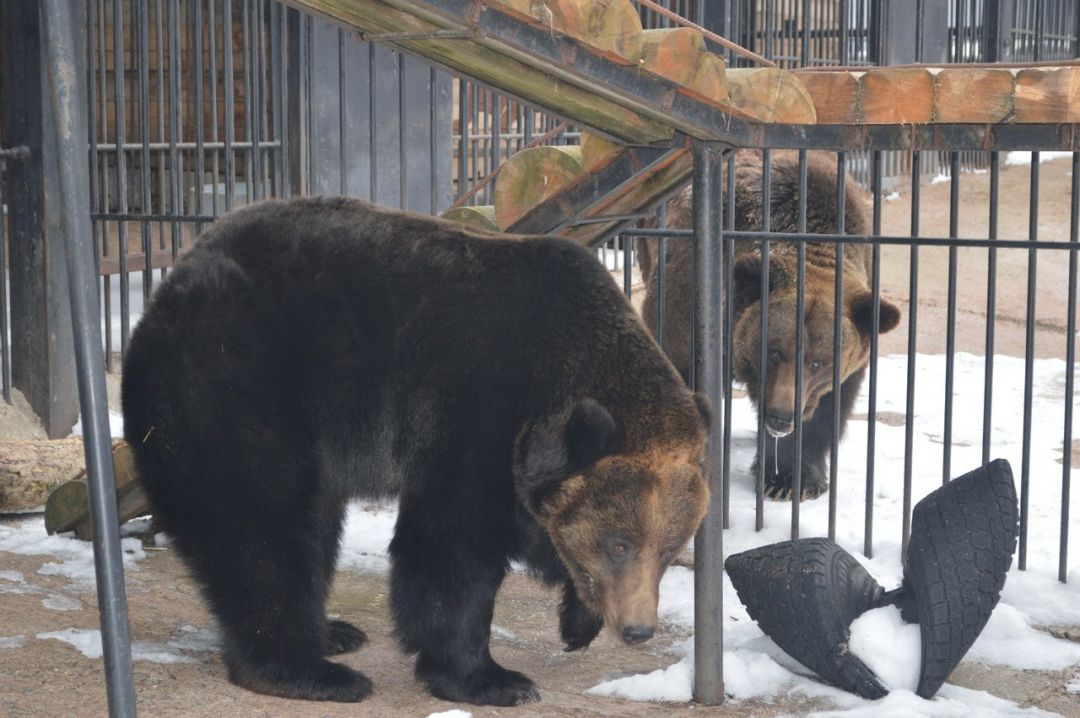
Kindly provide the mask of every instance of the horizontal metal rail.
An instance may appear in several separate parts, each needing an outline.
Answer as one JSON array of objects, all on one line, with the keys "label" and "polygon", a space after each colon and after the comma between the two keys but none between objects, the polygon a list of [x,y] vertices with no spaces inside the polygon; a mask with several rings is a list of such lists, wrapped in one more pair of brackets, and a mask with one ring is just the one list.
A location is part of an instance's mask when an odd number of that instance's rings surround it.
[{"label": "horizontal metal rail", "polygon": [[[965,238],[888,236],[882,235],[854,235],[770,232],[758,231],[740,231],[724,230],[724,240],[767,240],[771,242],[807,242],[923,246],[962,247],[1006,249],[1052,249],[1076,252],[1080,247],[1068,241],[984,239]],[[693,237],[693,230],[641,228],[621,232],[622,236],[639,237]]]}]

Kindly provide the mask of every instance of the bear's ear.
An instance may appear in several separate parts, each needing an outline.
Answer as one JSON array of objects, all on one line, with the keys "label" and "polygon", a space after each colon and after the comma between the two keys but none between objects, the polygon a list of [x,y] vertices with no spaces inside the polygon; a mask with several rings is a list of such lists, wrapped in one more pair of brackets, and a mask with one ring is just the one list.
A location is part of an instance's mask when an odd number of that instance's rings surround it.
[{"label": "bear's ear", "polygon": [[567,422],[565,433],[568,451],[569,465],[571,472],[579,471],[611,452],[616,439],[617,427],[613,418],[605,408],[591,399],[584,399],[575,405]]},{"label": "bear's ear", "polygon": [[533,513],[538,513],[541,505],[566,479],[613,451],[618,439],[618,426],[608,411],[592,399],[584,399],[575,404],[568,418],[562,421],[556,420],[539,421],[529,426],[520,434],[514,447],[513,478],[519,497]]},{"label": "bear's ear", "polygon": [[[736,260],[733,269],[733,283],[732,294],[734,302],[734,310],[737,311],[756,302],[761,299],[761,282],[762,262],[760,254],[757,250],[743,254]],[[769,292],[777,289],[783,282],[785,274],[776,261],[770,261],[769,272]]]},{"label": "bear's ear", "polygon": [[[872,330],[873,314],[873,296],[870,291],[862,290],[853,294],[848,301],[851,317],[860,333],[865,337],[869,337]],[[879,299],[879,333],[883,334],[893,329],[898,325],[900,318],[900,311],[896,305],[884,298]]]}]

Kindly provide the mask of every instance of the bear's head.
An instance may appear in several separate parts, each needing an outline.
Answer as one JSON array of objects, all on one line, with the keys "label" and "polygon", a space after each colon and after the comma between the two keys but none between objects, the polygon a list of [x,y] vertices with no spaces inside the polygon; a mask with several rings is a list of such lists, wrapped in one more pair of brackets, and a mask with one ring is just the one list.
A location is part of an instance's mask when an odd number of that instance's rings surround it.
[{"label": "bear's head", "polygon": [[[769,270],[767,364],[765,375],[765,405],[758,408],[764,415],[766,428],[773,437],[781,437],[793,432],[796,391],[797,259],[793,254],[770,254]],[[822,398],[833,390],[833,372],[835,321],[835,271],[831,268],[805,264],[802,412],[804,422],[813,416]],[[760,361],[762,344],[760,326],[762,309],[761,294],[762,261],[757,251],[740,256],[733,267],[733,309],[736,319],[733,338],[733,368],[736,379],[744,383],[752,401],[758,403],[761,381]],[[873,296],[859,272],[844,272],[840,335],[840,377],[842,382],[867,365],[873,326]],[[882,297],[879,301],[879,333],[888,332],[899,323],[900,309]]]},{"label": "bear's head", "polygon": [[666,410],[658,422],[667,426],[660,443],[653,441],[647,446],[628,446],[634,439],[603,406],[589,399],[578,401],[568,412],[527,426],[518,437],[514,460],[515,483],[519,498],[544,529],[570,575],[580,601],[629,645],[649,639],[656,629],[660,578],[669,564],[680,554],[705,515],[709,493],[701,466],[708,410],[706,401],[681,389],[678,411]]}]

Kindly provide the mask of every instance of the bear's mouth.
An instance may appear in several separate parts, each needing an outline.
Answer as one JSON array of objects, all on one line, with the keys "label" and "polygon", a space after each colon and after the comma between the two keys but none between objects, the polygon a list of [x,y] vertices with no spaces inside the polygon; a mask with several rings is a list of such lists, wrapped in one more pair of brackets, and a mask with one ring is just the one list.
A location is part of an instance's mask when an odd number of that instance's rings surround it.
[{"label": "bear's mouth", "polygon": [[767,432],[772,438],[777,439],[783,438],[792,433],[794,427],[792,423],[784,423],[772,420],[773,419],[766,419],[765,426]]}]

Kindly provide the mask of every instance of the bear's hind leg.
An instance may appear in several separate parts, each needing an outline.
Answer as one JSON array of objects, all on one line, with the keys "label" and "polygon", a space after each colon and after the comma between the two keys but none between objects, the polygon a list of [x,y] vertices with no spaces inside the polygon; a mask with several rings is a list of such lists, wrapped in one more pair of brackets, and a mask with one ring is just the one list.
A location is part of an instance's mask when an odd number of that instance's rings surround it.
[{"label": "bear's hind leg", "polygon": [[246,505],[245,510],[205,521],[199,528],[197,542],[186,551],[205,586],[205,593],[223,631],[224,657],[230,681],[255,692],[291,698],[354,702],[372,693],[372,683],[366,676],[348,667],[325,660],[323,656],[329,642],[325,606],[329,577],[325,574],[324,545],[319,541],[318,514],[305,505],[286,511]]},{"label": "bear's hind leg", "polygon": [[505,556],[492,551],[500,542],[468,540],[466,527],[447,529],[452,540],[443,540],[438,536],[444,532],[413,518],[403,500],[392,544],[391,601],[398,636],[406,652],[417,653],[416,674],[434,696],[445,700],[483,705],[511,706],[537,701],[540,696],[535,684],[523,674],[503,668],[490,655],[489,644],[495,597],[507,568]]}]

